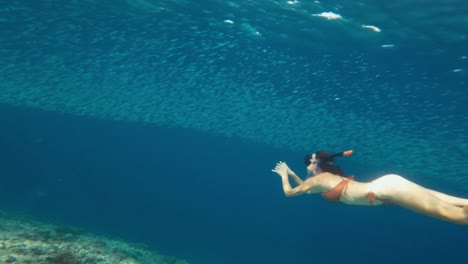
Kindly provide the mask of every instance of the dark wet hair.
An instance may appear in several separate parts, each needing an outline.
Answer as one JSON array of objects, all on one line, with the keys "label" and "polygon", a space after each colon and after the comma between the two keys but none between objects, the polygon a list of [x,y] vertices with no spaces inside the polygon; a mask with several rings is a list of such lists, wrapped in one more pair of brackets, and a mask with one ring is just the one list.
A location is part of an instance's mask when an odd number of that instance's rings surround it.
[{"label": "dark wet hair", "polygon": [[324,172],[328,172],[336,175],[345,176],[345,175],[344,171],[339,167],[340,166],[334,165],[334,158],[331,153],[323,150],[316,152],[312,154],[306,155],[305,158],[304,162],[308,167],[311,163],[310,159],[311,159],[313,154],[315,154],[318,161],[318,165],[317,166]]}]

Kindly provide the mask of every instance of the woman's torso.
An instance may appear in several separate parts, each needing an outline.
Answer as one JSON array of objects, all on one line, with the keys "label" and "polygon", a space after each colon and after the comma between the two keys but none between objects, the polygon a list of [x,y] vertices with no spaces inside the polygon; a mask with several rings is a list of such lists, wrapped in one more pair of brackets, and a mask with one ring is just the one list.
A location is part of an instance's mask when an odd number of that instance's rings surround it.
[{"label": "woman's torso", "polygon": [[[340,197],[340,201],[347,204],[358,205],[370,205],[369,200],[366,194],[371,191],[371,186],[372,182],[368,183],[359,182],[349,179],[345,177],[336,175],[329,173],[321,173],[315,176],[314,175],[317,184],[314,188],[314,192],[324,193],[332,189],[344,180],[349,181],[349,182],[343,190]],[[376,200],[373,205],[378,205],[383,203],[380,201]]]}]

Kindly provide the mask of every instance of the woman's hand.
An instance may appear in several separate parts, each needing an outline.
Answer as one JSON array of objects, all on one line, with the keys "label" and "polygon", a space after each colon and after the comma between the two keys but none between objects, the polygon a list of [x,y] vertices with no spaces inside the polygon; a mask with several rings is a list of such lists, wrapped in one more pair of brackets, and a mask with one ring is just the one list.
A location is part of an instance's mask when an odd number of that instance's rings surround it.
[{"label": "woman's hand", "polygon": [[272,171],[275,172],[281,176],[288,176],[288,171],[290,170],[288,166],[285,162],[280,161],[280,162],[277,163],[275,167]]}]

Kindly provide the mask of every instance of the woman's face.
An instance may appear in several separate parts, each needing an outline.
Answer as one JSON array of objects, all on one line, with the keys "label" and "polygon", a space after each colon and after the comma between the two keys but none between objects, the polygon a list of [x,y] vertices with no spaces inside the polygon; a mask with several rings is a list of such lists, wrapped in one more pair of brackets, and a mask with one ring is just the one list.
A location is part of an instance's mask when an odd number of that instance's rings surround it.
[{"label": "woman's face", "polygon": [[307,170],[308,174],[314,175],[320,172],[321,171],[319,167],[317,166],[318,162],[318,160],[316,158],[316,154],[312,154],[310,161],[311,163],[307,166]]}]

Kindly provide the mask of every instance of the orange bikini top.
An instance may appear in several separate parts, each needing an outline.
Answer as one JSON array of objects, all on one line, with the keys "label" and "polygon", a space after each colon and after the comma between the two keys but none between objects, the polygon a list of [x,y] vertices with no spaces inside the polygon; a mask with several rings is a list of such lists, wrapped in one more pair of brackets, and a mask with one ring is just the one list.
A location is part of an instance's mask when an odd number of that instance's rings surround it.
[{"label": "orange bikini top", "polygon": [[351,177],[346,177],[346,179],[344,179],[334,187],[331,189],[327,191],[322,193],[322,196],[326,199],[333,202],[340,202],[340,198],[342,193],[348,184],[351,180],[354,180],[354,176],[349,176]]}]

